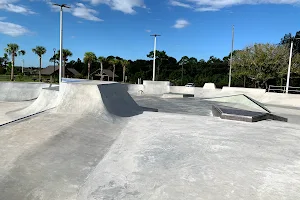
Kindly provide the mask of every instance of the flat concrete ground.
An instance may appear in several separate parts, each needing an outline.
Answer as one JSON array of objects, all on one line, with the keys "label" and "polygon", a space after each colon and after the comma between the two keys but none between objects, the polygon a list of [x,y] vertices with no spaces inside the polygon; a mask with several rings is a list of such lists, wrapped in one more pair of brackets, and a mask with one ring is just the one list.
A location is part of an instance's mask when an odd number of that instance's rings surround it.
[{"label": "flat concrete ground", "polygon": [[[173,98],[165,99],[158,96],[132,96],[137,103],[141,106],[148,107],[156,108],[160,111],[158,112],[175,113],[193,115],[212,116],[211,108],[213,104],[219,104],[219,102],[209,101],[203,99],[197,98]],[[289,123],[300,124],[300,108],[287,107],[274,105],[264,105],[272,112],[280,116],[288,118]],[[229,103],[228,106],[232,106]]]},{"label": "flat concrete ground", "polygon": [[[223,120],[210,116],[210,102],[204,103],[198,99],[161,99],[157,97],[133,97],[139,105],[159,109],[159,113],[146,112],[142,114],[128,118],[115,118],[110,121],[105,121],[101,117],[78,115],[74,114],[68,115],[52,113],[48,111],[30,118],[0,127],[0,199],[57,200],[89,200],[164,199],[206,200],[213,199],[240,199],[291,200],[300,199],[300,125],[296,124],[273,121],[264,121],[256,123],[249,123]],[[0,103],[0,114],[3,115],[3,107],[7,111],[24,106],[19,105],[8,107],[6,103]],[[278,112],[289,113],[289,109],[270,106]],[[297,110],[292,113],[296,122]]]},{"label": "flat concrete ground", "polygon": [[171,113],[188,114],[206,116],[212,116],[211,107],[212,109],[213,102],[203,100],[199,98],[177,98],[173,99],[171,98],[165,99],[158,96],[132,96],[135,101],[141,106],[153,108],[156,108],[161,112]]}]

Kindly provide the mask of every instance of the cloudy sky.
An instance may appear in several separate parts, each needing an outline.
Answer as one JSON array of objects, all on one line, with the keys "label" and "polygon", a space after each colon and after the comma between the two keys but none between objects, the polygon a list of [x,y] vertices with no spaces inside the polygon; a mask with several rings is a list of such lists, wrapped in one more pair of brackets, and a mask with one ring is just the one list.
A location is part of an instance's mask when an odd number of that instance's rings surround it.
[{"label": "cloudy sky", "polygon": [[[193,56],[199,59],[207,59],[212,55],[222,58],[229,54],[231,46],[231,30],[233,23],[235,27],[235,48],[240,49],[247,45],[258,42],[265,42],[278,43],[281,37],[286,33],[294,33],[300,29],[300,0],[80,0],[76,1],[66,0],[0,0],[0,56],[4,53],[4,49],[8,43],[18,43],[20,48],[26,50],[27,54],[23,57],[26,66],[38,65],[38,60],[31,50],[37,45],[45,46],[48,50],[43,59],[44,68],[49,64],[49,59],[53,53],[53,48],[59,49],[59,7],[53,7],[52,3],[66,3],[72,8],[64,10],[64,48],[70,49],[73,53],[72,59],[82,58],[85,51],[93,51],[99,56],[106,56],[113,55],[133,60],[138,59],[145,59],[147,54],[153,49],[153,39],[149,34],[161,34],[157,41],[157,49],[166,51],[168,55],[179,59],[183,56]],[[22,58],[18,58],[16,64],[20,65]]]}]

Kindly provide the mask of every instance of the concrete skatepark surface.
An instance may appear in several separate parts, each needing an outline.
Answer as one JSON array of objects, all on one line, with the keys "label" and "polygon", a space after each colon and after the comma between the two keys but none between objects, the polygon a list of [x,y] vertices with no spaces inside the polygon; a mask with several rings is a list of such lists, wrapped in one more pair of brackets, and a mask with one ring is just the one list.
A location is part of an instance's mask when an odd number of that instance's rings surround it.
[{"label": "concrete skatepark surface", "polygon": [[[44,112],[0,127],[0,199],[31,199],[35,200],[66,199],[90,200],[111,199],[117,200],[126,199],[267,199],[300,199],[300,126],[299,109],[266,105],[271,112],[289,115],[292,120],[287,123],[271,121],[264,121],[253,124],[218,119],[211,116],[211,105],[218,102],[204,100],[199,98],[164,99],[158,96],[142,96],[132,95],[133,99],[119,83],[79,82],[62,83],[60,93],[54,88],[40,91],[36,100],[15,102],[0,101],[0,121],[17,118],[21,116],[43,110]],[[145,112],[140,106],[154,108],[158,108],[159,112]]]}]

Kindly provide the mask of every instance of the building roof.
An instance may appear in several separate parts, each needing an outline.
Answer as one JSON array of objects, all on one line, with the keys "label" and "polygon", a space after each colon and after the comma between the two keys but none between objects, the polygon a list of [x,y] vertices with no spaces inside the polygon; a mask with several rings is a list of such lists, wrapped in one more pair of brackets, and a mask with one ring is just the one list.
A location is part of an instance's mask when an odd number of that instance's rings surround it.
[{"label": "building roof", "polygon": [[[59,70],[59,66],[55,66],[55,70],[54,71],[54,66],[49,66],[47,67],[42,69],[41,72],[42,75],[50,75]],[[76,76],[80,75],[80,73],[76,70],[73,68],[67,68],[68,71],[72,73],[72,74]]]},{"label": "building roof", "polygon": [[71,72],[73,75],[78,76],[81,74],[75,69],[73,68],[67,68],[67,70]]},{"label": "building roof", "polygon": [[[104,74],[110,77],[111,79],[113,76],[113,72],[111,70],[107,69],[103,69],[103,74]],[[119,76],[115,74],[114,77],[116,78],[120,77]],[[95,74],[95,76],[101,76],[101,74]]]},{"label": "building roof", "polygon": [[59,66],[55,66],[55,70],[54,71],[54,66],[49,66],[47,67],[42,69],[41,72],[42,75],[50,75],[55,71],[59,70]]}]

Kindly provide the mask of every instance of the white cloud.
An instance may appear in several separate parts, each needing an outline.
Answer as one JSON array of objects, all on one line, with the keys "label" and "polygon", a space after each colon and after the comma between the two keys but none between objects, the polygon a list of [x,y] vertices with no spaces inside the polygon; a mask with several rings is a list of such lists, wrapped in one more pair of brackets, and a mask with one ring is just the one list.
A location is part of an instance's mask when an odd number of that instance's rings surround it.
[{"label": "white cloud", "polygon": [[6,35],[9,35],[15,37],[23,35],[30,32],[29,31],[27,28],[26,28],[20,25],[8,22],[4,22],[0,21],[0,33],[2,33]]},{"label": "white cloud", "polygon": [[187,8],[191,8],[197,11],[202,11],[200,12],[209,11],[217,11],[223,9],[221,8],[229,7],[237,5],[247,5],[268,4],[281,4],[292,5],[296,5],[300,4],[300,0],[179,0],[181,1],[169,0],[170,4],[174,6],[178,6]]},{"label": "white cloud", "polygon": [[[98,11],[97,11],[86,6],[82,3],[77,3],[74,5],[67,5],[71,8],[64,8],[63,11],[71,13],[72,15],[82,19],[93,21],[103,21],[103,20],[97,17]],[[54,6],[52,2],[48,0],[45,0],[47,4],[51,7],[52,11],[57,12],[61,11],[59,6]],[[82,23],[82,21],[78,21],[78,23]]]},{"label": "white cloud", "polygon": [[134,14],[135,12],[134,8],[137,7],[146,8],[146,7],[143,0],[83,0],[89,2],[93,5],[103,4],[107,4],[109,6],[114,10],[117,10],[127,14]]},{"label": "white cloud", "polygon": [[5,10],[11,12],[19,13],[24,14],[34,14],[36,13],[30,10],[30,9],[25,6],[21,5],[17,5],[15,4],[19,1],[17,0],[0,0],[0,8],[1,10]]},{"label": "white cloud", "polygon": [[76,3],[76,7],[74,8],[72,8],[72,15],[74,15],[74,16],[88,20],[95,21],[104,21],[99,18],[94,15],[98,14],[98,12],[97,11],[87,7],[84,4],[80,3]]},{"label": "white cloud", "polygon": [[178,19],[173,27],[179,29],[183,28],[189,25],[190,24],[187,20],[181,19],[179,19],[179,21]]},{"label": "white cloud", "polygon": [[175,0],[171,0],[170,3],[171,5],[176,6],[187,8],[191,8],[193,7],[189,4],[180,2]]},{"label": "white cloud", "polygon": [[152,31],[150,30],[144,30],[149,33]]},{"label": "white cloud", "polygon": [[7,18],[5,17],[0,17],[0,21],[5,20]]}]

